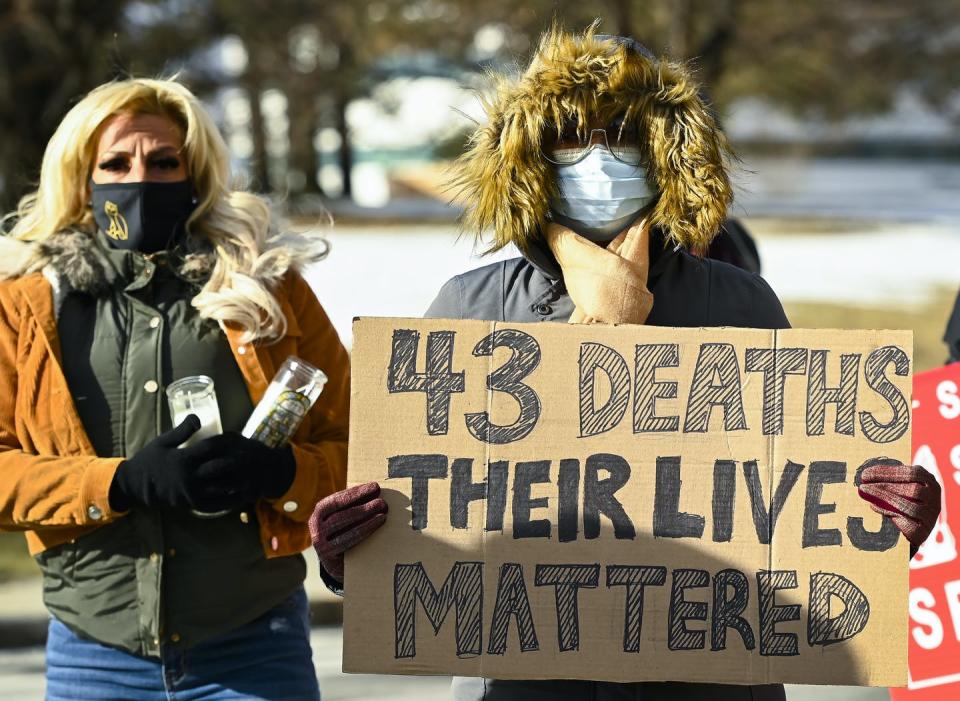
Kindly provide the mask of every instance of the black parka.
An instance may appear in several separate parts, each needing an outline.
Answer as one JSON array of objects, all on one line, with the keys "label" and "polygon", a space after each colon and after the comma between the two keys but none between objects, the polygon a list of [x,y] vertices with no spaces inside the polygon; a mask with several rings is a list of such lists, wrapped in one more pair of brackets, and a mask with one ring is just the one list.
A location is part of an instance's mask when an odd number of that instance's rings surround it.
[{"label": "black parka", "polygon": [[948,348],[948,355],[947,362],[950,363],[960,361],[960,292],[958,292],[957,298],[946,328],[944,336],[944,340]]},{"label": "black parka", "polygon": [[[656,231],[652,232],[648,287],[655,299],[646,324],[671,327],[747,327],[769,329],[790,327],[778,297],[760,276],[712,259],[701,259],[666,244],[663,235]],[[567,321],[575,307],[564,285],[560,267],[544,243],[535,243],[528,255],[494,263],[454,277],[444,285],[424,316],[433,318],[492,320],[512,322]],[[782,701],[786,698],[782,684],[742,686],[678,682],[629,684],[572,680],[527,681],[454,678],[453,701],[637,701]]]},{"label": "black parka", "polygon": [[[646,325],[674,327],[714,327],[723,326],[771,329],[789,328],[789,324],[779,300],[763,278],[722,262],[698,258],[678,248],[667,246],[662,235],[655,230],[651,236],[651,254],[648,287],[655,299]],[[551,321],[567,322],[575,307],[564,285],[559,265],[544,244],[536,244],[527,255],[491,264],[451,278],[442,288],[424,316],[431,318],[475,319],[517,322]]]}]

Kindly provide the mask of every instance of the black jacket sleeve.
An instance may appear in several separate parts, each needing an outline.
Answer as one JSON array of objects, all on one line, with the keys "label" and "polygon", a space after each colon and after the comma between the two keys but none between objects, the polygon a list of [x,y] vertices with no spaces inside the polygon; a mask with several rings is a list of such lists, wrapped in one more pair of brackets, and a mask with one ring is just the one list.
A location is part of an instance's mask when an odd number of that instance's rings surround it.
[{"label": "black jacket sleeve", "polygon": [[960,361],[960,291],[958,295],[948,322],[944,336],[944,340],[948,348],[948,357],[947,362],[955,362]]},{"label": "black jacket sleeve", "polygon": [[787,329],[791,326],[779,299],[767,282],[758,274],[752,274],[753,297],[752,324],[755,328],[770,329]]},{"label": "black jacket sleeve", "polygon": [[458,275],[445,282],[424,315],[425,318],[438,318],[459,319],[463,318],[462,313],[463,306],[462,301],[463,294],[462,287],[462,280]]},{"label": "black jacket sleeve", "polygon": [[[676,298],[685,301],[674,304],[676,314],[683,316],[688,313],[683,307],[705,305],[704,326],[715,327],[722,326],[764,329],[787,329],[790,325],[779,299],[766,281],[758,273],[751,273],[722,262],[707,259],[690,263],[687,256],[686,276],[678,275],[671,290]],[[662,325],[695,325],[666,323]]]}]

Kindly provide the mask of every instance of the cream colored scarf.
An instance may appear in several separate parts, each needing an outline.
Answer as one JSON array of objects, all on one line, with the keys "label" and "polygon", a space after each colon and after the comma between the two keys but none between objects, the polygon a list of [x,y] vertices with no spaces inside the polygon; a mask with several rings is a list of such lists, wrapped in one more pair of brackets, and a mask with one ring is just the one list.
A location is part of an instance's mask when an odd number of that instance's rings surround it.
[{"label": "cream colored scarf", "polygon": [[643,219],[622,232],[605,248],[588,240],[566,227],[553,223],[547,227],[546,238],[551,250],[561,267],[566,288],[575,304],[575,309],[570,318],[569,323],[644,324],[653,306],[653,295],[647,288],[649,264],[649,223]]}]

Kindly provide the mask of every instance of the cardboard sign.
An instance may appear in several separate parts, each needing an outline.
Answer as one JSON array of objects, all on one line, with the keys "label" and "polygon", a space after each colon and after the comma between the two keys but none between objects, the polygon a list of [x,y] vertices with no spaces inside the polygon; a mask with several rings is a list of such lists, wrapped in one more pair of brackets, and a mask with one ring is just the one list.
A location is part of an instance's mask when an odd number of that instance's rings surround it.
[{"label": "cardboard sign", "polygon": [[909,625],[909,688],[892,692],[895,701],[954,701],[960,697],[960,562],[957,558],[956,532],[960,524],[960,398],[960,363],[920,374],[914,378],[913,412],[914,420],[913,436],[914,464],[920,464],[935,475],[942,487],[943,503],[940,518],[936,527],[910,564]]},{"label": "cardboard sign", "polygon": [[493,678],[825,683],[894,686],[906,683],[908,547],[892,523],[871,511],[853,486],[860,466],[878,455],[910,460],[911,333],[907,332],[703,329],[365,318],[355,321],[349,483],[377,480],[390,507],[386,525],[347,556],[343,670],[350,672],[484,676]]}]

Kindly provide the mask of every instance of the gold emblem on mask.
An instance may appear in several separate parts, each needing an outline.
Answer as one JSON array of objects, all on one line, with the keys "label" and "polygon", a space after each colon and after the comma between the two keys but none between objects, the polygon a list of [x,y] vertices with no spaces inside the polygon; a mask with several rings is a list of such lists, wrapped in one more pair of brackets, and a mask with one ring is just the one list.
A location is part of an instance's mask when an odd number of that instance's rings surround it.
[{"label": "gold emblem on mask", "polygon": [[124,218],[120,213],[116,204],[108,200],[105,202],[104,211],[110,220],[110,225],[105,233],[110,237],[116,240],[127,240],[128,236],[128,227]]}]

